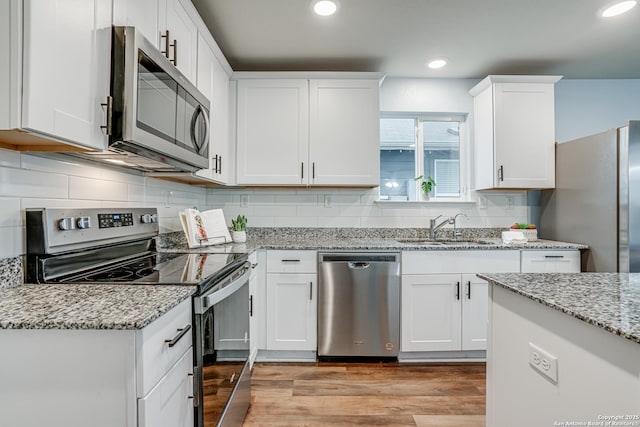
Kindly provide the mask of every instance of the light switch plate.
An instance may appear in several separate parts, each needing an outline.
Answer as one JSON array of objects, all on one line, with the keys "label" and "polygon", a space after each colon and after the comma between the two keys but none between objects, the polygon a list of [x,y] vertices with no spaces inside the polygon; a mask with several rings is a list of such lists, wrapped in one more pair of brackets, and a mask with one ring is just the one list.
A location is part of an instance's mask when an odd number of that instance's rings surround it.
[{"label": "light switch plate", "polygon": [[245,194],[240,196],[240,206],[243,207],[247,207],[249,203],[249,196]]}]

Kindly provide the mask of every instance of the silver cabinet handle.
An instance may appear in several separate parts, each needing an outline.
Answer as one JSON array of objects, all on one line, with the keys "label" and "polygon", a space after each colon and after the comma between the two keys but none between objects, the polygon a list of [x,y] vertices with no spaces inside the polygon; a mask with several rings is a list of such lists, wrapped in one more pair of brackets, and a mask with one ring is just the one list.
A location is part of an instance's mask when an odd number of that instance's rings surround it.
[{"label": "silver cabinet handle", "polygon": [[548,259],[561,259],[565,257],[562,255],[545,255],[545,258]]},{"label": "silver cabinet handle", "polygon": [[253,295],[250,295],[249,301],[250,305],[249,310],[249,316],[252,317],[253,317]]},{"label": "silver cabinet handle", "polygon": [[187,325],[183,328],[181,329],[177,329],[178,333],[173,339],[169,339],[165,340],[165,344],[166,342],[170,348],[176,345],[181,338],[186,335],[187,332],[191,329],[191,325]]},{"label": "silver cabinet handle", "polygon": [[460,281],[456,282],[456,299],[459,300],[460,300],[460,282],[458,282]]},{"label": "silver cabinet handle", "polygon": [[313,282],[311,282],[309,283],[310,287],[308,288],[310,288],[309,299],[312,300],[313,300]]},{"label": "silver cabinet handle", "polygon": [[498,170],[498,177],[499,181],[504,181],[503,165],[501,165]]},{"label": "silver cabinet handle", "polygon": [[298,263],[302,261],[299,259],[282,259],[281,262],[286,263]]},{"label": "silver cabinet handle", "polygon": [[106,107],[106,124],[99,127],[105,131],[106,135],[112,135],[112,129],[113,103],[113,99],[111,96],[107,96],[106,103],[102,103],[101,106]]},{"label": "silver cabinet handle", "polygon": [[312,165],[312,178],[315,179],[315,162],[313,162]]},{"label": "silver cabinet handle", "polygon": [[304,179],[304,162],[301,162],[301,179]]},{"label": "silver cabinet handle", "polygon": [[471,297],[471,281],[468,281],[467,284],[467,297],[470,301]]},{"label": "silver cabinet handle", "polygon": [[217,172],[221,174],[222,172],[222,157],[220,154],[219,159],[218,170]]}]

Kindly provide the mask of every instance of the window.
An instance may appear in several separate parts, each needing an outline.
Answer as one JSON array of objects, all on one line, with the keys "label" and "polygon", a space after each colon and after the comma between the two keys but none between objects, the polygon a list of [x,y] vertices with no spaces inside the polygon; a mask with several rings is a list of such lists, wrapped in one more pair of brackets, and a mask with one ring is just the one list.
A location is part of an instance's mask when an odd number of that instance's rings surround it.
[{"label": "window", "polygon": [[463,167],[464,153],[462,153],[461,135],[465,117],[437,117],[421,115],[397,114],[387,116],[383,114],[380,121],[380,180],[379,200],[406,201],[421,200],[420,183],[414,179],[419,176],[431,177],[437,182],[431,195],[437,199],[461,199],[464,193]]}]

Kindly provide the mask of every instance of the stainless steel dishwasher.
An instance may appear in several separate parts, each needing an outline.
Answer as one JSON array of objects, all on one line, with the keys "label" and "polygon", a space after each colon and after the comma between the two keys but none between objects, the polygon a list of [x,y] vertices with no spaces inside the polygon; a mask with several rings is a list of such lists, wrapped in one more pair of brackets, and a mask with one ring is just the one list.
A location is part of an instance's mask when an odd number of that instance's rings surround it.
[{"label": "stainless steel dishwasher", "polygon": [[400,253],[354,253],[320,252],[318,258],[318,357],[373,357],[396,358],[399,351],[400,319],[399,315],[400,293]]}]

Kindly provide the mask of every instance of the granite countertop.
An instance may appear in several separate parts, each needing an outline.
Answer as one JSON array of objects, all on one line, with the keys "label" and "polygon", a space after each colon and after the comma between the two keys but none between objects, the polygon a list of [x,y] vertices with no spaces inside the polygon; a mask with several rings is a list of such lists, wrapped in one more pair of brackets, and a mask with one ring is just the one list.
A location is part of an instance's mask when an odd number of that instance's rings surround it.
[{"label": "granite countertop", "polygon": [[162,247],[160,251],[175,252],[234,253],[249,253],[257,249],[284,250],[398,250],[402,251],[419,250],[439,251],[472,250],[509,250],[532,249],[588,249],[587,245],[544,240],[529,241],[525,244],[513,245],[504,245],[501,239],[493,238],[480,238],[468,240],[463,240],[459,243],[454,243],[450,240],[446,240],[447,243],[425,244],[429,240],[422,238],[411,238],[405,239],[376,237],[348,238],[340,237],[336,238],[321,236],[306,238],[298,236],[266,237],[249,237],[246,243],[240,244],[236,243],[223,245],[207,246],[200,248],[188,248],[185,242],[175,241],[172,245]]},{"label": "granite countertop", "polygon": [[0,329],[109,329],[130,330],[143,328],[192,295],[196,290],[196,286],[105,285],[26,285],[8,288],[0,288]]},{"label": "granite countertop", "polygon": [[487,280],[492,284],[503,287],[528,298],[630,340],[640,343],[640,277],[640,273],[532,273],[530,274],[477,274],[481,278]]}]

